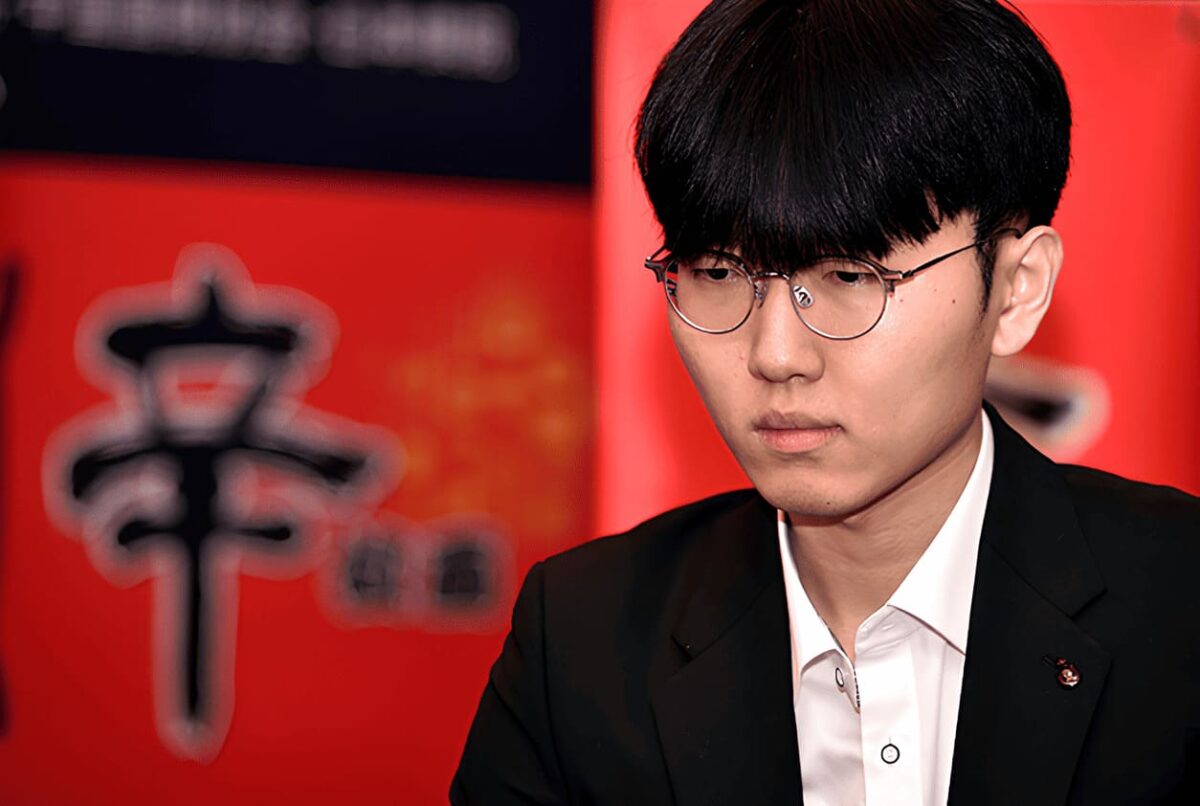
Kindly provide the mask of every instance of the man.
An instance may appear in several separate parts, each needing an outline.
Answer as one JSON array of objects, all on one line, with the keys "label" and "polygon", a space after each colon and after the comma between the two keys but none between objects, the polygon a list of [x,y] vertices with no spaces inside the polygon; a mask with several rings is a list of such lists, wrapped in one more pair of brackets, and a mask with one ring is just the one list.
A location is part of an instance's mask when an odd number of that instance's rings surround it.
[{"label": "man", "polygon": [[646,262],[666,292],[672,337],[706,407],[755,488],[704,500],[540,563],[530,572],[515,607],[512,631],[489,679],[450,794],[456,804],[936,804],[1136,803],[1187,799],[1200,764],[1195,603],[1200,503],[1183,493],[1049,462],[981,404],[988,361],[1023,349],[1047,310],[1064,253],[1051,221],[1067,172],[1071,116],[1058,67],[1017,13],[988,0],[731,0],[711,4],[684,33],[659,68],[639,117],[636,157],[666,245]]}]

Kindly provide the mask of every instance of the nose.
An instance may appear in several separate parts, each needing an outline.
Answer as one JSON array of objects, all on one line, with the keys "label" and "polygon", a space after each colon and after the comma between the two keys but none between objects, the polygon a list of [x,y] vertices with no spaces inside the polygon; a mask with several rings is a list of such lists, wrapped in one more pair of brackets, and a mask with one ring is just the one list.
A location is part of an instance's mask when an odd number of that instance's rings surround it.
[{"label": "nose", "polygon": [[795,379],[811,382],[820,378],[824,371],[825,346],[823,338],[809,330],[800,319],[793,304],[787,279],[779,277],[771,277],[760,280],[764,298],[743,327],[750,328],[751,343],[748,364],[753,377],[772,382],[783,383]]}]

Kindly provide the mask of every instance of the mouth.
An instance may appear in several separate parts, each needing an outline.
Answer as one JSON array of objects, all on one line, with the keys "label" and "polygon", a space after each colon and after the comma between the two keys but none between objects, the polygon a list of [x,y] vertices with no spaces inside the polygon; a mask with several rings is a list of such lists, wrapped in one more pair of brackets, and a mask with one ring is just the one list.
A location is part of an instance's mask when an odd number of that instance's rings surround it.
[{"label": "mouth", "polygon": [[839,425],[798,414],[787,414],[779,412],[769,412],[753,421],[753,432],[769,448],[779,453],[794,454],[810,452],[824,445],[841,433],[842,429]]}]

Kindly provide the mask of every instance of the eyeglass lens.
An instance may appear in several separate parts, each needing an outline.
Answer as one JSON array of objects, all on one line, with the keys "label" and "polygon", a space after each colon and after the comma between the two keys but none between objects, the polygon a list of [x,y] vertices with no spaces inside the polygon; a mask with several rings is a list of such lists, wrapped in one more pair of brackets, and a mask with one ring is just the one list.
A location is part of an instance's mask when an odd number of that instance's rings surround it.
[{"label": "eyeglass lens", "polygon": [[[824,259],[795,271],[788,283],[795,311],[809,328],[831,338],[853,338],[871,329],[881,316],[886,302],[887,289],[883,279],[870,265],[849,259]],[[736,329],[749,317],[756,300],[756,281],[763,294],[767,292],[767,278],[754,280],[736,263],[725,257],[706,254],[688,261],[674,261],[667,267],[666,292],[671,305],[692,326],[705,331],[720,333]]]}]

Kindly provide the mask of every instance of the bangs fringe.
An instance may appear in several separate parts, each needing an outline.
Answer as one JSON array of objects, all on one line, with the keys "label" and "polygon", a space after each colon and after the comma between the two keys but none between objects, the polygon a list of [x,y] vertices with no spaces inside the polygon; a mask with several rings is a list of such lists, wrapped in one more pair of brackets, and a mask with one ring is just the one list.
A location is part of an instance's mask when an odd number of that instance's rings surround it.
[{"label": "bangs fringe", "polygon": [[636,137],[638,165],[670,251],[686,256],[710,248],[736,249],[754,265],[780,267],[802,264],[825,252],[881,257],[901,242],[922,242],[945,221],[967,211],[975,214],[980,237],[1018,219],[1048,224],[1065,181],[1069,149],[1069,106],[1060,73],[1034,33],[1007,9],[987,2],[917,2],[913,0],[826,0],[822,2],[716,2],[691,25],[660,66],[640,115]]}]

